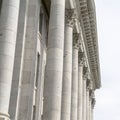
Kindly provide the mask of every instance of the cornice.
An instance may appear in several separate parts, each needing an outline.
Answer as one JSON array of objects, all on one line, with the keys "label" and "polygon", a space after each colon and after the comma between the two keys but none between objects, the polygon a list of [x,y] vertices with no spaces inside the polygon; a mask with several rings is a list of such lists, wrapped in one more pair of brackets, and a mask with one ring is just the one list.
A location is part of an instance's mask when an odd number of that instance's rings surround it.
[{"label": "cornice", "polygon": [[[79,5],[79,7],[77,3],[77,8],[79,14],[79,18],[82,29],[85,45],[87,50],[86,50],[87,52],[88,60],[90,67],[91,73],[92,71],[93,80],[95,84],[95,89],[100,88],[101,84],[100,78],[100,74],[99,59],[98,44],[97,33],[96,18],[94,2],[93,0],[79,0]],[[78,0],[76,1],[77,2],[78,2]]]}]

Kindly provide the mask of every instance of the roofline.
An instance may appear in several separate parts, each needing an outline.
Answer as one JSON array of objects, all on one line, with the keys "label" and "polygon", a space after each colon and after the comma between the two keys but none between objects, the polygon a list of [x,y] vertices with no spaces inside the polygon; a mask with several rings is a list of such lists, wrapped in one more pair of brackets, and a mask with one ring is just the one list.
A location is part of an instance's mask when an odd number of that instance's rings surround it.
[{"label": "roofline", "polygon": [[[97,89],[101,87],[101,83],[100,70],[99,57],[98,42],[97,29],[96,20],[96,16],[95,5],[94,0],[86,0],[84,3],[82,0],[80,1],[81,0],[76,0],[77,13],[78,13],[81,26],[84,39],[85,44],[87,51],[88,58],[91,74],[92,72],[92,78],[95,84],[95,89]],[[87,31],[89,31],[89,34],[87,34]],[[83,9],[84,7],[84,11]]]}]

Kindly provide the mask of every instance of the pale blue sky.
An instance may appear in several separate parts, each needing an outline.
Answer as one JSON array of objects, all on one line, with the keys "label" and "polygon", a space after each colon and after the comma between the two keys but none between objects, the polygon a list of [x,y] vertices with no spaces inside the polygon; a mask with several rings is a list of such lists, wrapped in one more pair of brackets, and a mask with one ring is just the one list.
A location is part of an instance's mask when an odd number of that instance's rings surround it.
[{"label": "pale blue sky", "polygon": [[94,120],[120,120],[120,0],[95,0],[96,6],[98,32],[99,50],[100,58],[101,74],[102,89],[96,91],[96,105],[94,111]]}]

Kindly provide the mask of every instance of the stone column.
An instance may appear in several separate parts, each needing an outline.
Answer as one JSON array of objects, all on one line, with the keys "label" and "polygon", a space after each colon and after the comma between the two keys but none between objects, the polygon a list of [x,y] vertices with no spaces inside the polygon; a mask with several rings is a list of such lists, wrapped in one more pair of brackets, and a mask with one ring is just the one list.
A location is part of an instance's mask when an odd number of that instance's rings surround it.
[{"label": "stone column", "polygon": [[13,66],[14,62],[15,46],[16,42],[17,28],[18,21],[19,5],[20,0],[3,0],[2,3],[1,17],[0,26],[0,119],[9,119],[8,108],[9,110],[9,102],[10,98],[11,84],[12,80]]},{"label": "stone column", "polygon": [[90,120],[89,115],[90,111],[89,110],[89,89],[87,89],[87,97],[86,101],[87,99],[86,104],[87,105],[86,108],[87,108],[86,113],[87,113],[86,116],[87,118],[85,119]]},{"label": "stone column", "polygon": [[23,62],[24,50],[25,41],[26,25],[27,18],[26,16],[28,4],[28,0],[20,0],[20,5],[19,16],[18,25],[18,29],[16,44],[15,52],[14,67],[13,71],[12,84],[10,98],[9,112],[11,120],[18,120],[17,115],[18,117],[19,110],[18,112],[19,105],[20,93],[21,89],[21,85],[22,71]]},{"label": "stone column", "polygon": [[84,53],[79,51],[79,61],[78,74],[78,120],[82,120],[82,113],[83,107],[82,109],[83,97],[83,55]]},{"label": "stone column", "polygon": [[87,116],[86,114],[87,120],[90,120],[90,104],[89,106],[90,102],[90,91],[91,83],[90,79],[87,79],[87,102],[86,100],[87,108]]},{"label": "stone column", "polygon": [[92,112],[92,103],[93,91],[93,83],[90,79],[89,86],[89,120],[91,120],[92,114],[91,116]]},{"label": "stone column", "polygon": [[93,120],[93,107],[91,110],[91,120]]},{"label": "stone column", "polygon": [[61,120],[70,120],[70,115],[71,99],[71,88],[72,72],[72,54],[73,38],[73,24],[74,10],[72,9],[66,9],[66,19],[65,32],[65,36],[64,51],[64,55],[63,70],[63,76],[62,91],[62,95],[61,110]]},{"label": "stone column", "polygon": [[91,107],[92,105],[91,110],[91,120],[93,120],[93,110],[95,105],[95,101],[96,103],[94,96],[91,100]]},{"label": "stone column", "polygon": [[84,79],[83,82],[83,120],[86,120],[86,79]]},{"label": "stone column", "polygon": [[86,102],[87,96],[86,98],[87,94],[86,92],[87,88],[86,90],[87,84],[86,86],[87,78],[87,74],[86,76],[87,69],[88,68],[84,66],[83,69],[83,76],[84,74],[83,83],[83,112],[82,110],[83,114],[83,119],[81,120],[86,120],[86,111],[87,113],[86,105],[87,107]]},{"label": "stone column", "polygon": [[28,0],[27,6],[28,8],[28,12],[26,12],[26,19],[27,17],[26,26],[25,43],[24,49],[23,64],[22,72],[21,85],[20,96],[18,113],[17,120],[31,120],[33,116],[35,116],[37,109],[34,105],[35,98],[37,99],[36,95],[35,97],[35,88],[36,74],[37,54],[37,37],[38,29],[39,11],[39,7],[40,5],[38,0]]},{"label": "stone column", "polygon": [[89,116],[90,120],[92,120],[91,117],[91,112],[92,114],[91,110],[92,111],[91,98],[90,96],[89,101]]},{"label": "stone column", "polygon": [[78,108],[77,110],[78,102],[78,47],[79,49],[78,45],[79,39],[79,34],[78,33],[74,33],[74,39],[73,43],[74,41],[73,48],[73,56],[72,71],[72,84],[71,99],[71,120],[77,120],[77,112]]},{"label": "stone column", "polygon": [[43,114],[43,119],[46,120],[60,120],[61,112],[61,103],[62,85],[62,81],[63,65],[63,61],[64,37],[64,29],[65,11],[65,0],[52,0],[51,3],[51,10],[50,15],[49,30],[48,41],[47,58],[46,65],[45,78],[44,93],[44,97]]},{"label": "stone column", "polygon": [[92,106],[91,113],[91,120],[94,120],[93,113],[94,108]]}]

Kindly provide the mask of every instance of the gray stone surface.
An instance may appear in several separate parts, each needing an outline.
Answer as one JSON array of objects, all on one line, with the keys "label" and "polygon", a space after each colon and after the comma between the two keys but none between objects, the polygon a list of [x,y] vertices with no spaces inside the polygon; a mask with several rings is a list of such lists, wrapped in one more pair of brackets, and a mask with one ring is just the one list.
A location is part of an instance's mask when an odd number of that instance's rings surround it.
[{"label": "gray stone surface", "polygon": [[86,94],[86,120],[90,120],[90,110],[89,107],[90,109],[89,102],[89,89],[87,89]]},{"label": "gray stone surface", "polygon": [[71,100],[71,120],[77,120],[77,114],[78,110],[77,112],[78,108],[77,110],[78,106],[78,47],[76,47],[76,44],[73,48],[73,57],[72,72],[72,85]]},{"label": "gray stone surface", "polygon": [[11,86],[12,78],[13,69],[14,59],[15,50],[16,38],[17,28],[18,20],[19,4],[20,0],[3,0],[1,13],[0,28],[0,118],[1,120],[3,115],[5,118],[8,114],[9,105],[10,95]]},{"label": "gray stone surface", "polygon": [[89,120],[93,120],[92,117],[92,108],[91,103],[91,99],[90,97],[89,104]]},{"label": "gray stone surface", "polygon": [[[0,14],[0,120],[58,120],[93,120],[93,110],[95,102],[95,95],[89,96],[88,85],[87,80],[92,76],[92,83],[90,90],[94,90],[100,87],[99,64],[97,46],[97,42],[96,25],[92,26],[92,30],[95,34],[91,34],[91,25],[95,23],[96,24],[95,16],[95,12],[93,4],[89,4],[93,0],[86,1],[86,2],[78,0],[2,0],[2,11]],[[85,65],[87,69],[89,76],[85,76],[85,71],[81,65],[82,57],[77,53],[81,51],[85,61]],[[88,15],[86,10],[90,10]],[[96,36],[94,40],[88,38],[92,38]],[[81,33],[80,39],[78,39],[80,34],[77,33]],[[48,10],[51,6],[51,11]],[[19,14],[19,21],[18,18],[18,12]],[[42,27],[42,30],[38,29]],[[44,77],[44,71],[46,72]],[[36,80],[38,81],[36,86]],[[11,88],[11,94],[9,93]],[[39,55],[39,61],[38,58],[38,53]],[[78,18],[82,20],[76,19]]]},{"label": "gray stone surface", "polygon": [[47,58],[46,65],[45,78],[44,95],[44,102],[43,115],[43,119],[46,120],[60,120],[61,110],[61,102],[62,86],[62,82],[63,64],[63,58],[64,40],[64,28],[65,10],[65,0],[52,0],[51,3],[51,10],[50,15],[49,30],[48,41]]},{"label": "gray stone surface", "polygon": [[73,38],[73,21],[72,17],[68,17],[73,15],[70,15],[74,13],[69,14],[71,13],[68,13],[70,10],[66,10],[67,13],[66,18],[65,33],[64,51],[64,55],[63,70],[63,75],[62,90],[62,94],[61,109],[61,120],[70,120],[70,116],[71,104],[71,90],[72,74],[72,54]]},{"label": "gray stone surface", "polygon": [[86,114],[87,111],[86,108],[87,110],[86,106],[87,108],[86,103],[86,94],[87,96],[86,91],[86,78],[84,78],[83,83],[83,116],[82,120],[86,120]]},{"label": "gray stone surface", "polygon": [[11,91],[10,102],[9,108],[10,118],[12,120],[17,120],[18,113],[19,103],[20,93],[21,85],[22,69],[23,63],[24,47],[25,41],[26,25],[26,21],[27,17],[26,16],[28,4],[27,5],[27,0],[21,0],[20,3],[19,17],[18,24],[17,38],[15,52],[14,68],[13,70],[12,85]]},{"label": "gray stone surface", "polygon": [[[78,73],[78,120],[82,120],[82,117],[83,113],[82,115],[83,108],[82,103],[83,105],[83,61],[81,61],[79,62]],[[79,59],[80,59],[80,58],[79,57]]]},{"label": "gray stone surface", "polygon": [[38,2],[37,0],[29,0],[28,5],[28,13],[26,13],[27,21],[26,28],[25,43],[25,47],[24,54],[22,75],[21,90],[19,106],[20,106],[19,109],[18,120],[28,120],[32,119],[33,115],[33,106],[35,94],[35,87],[36,73],[37,49],[37,37],[38,27],[37,29],[38,24],[38,20],[39,14],[38,9],[39,11]]}]

